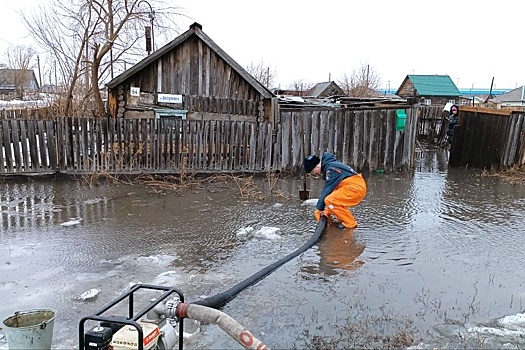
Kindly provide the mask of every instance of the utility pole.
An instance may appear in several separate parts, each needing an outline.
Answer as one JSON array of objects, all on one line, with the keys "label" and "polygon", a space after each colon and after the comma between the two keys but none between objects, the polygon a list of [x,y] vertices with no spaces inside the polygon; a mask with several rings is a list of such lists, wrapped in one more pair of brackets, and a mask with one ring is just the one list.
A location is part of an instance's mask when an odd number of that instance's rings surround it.
[{"label": "utility pole", "polygon": [[110,50],[109,54],[110,52],[110,71],[111,79],[115,78],[114,77],[113,61],[113,57],[112,46],[111,46]]},{"label": "utility pole", "polygon": [[54,67],[55,83],[55,88],[56,90],[54,91],[58,91],[58,87],[57,70],[57,63],[55,59],[54,63]]},{"label": "utility pole", "polygon": [[42,88],[42,84],[41,69],[39,55],[37,55],[37,63],[39,75],[39,87],[41,91]]}]

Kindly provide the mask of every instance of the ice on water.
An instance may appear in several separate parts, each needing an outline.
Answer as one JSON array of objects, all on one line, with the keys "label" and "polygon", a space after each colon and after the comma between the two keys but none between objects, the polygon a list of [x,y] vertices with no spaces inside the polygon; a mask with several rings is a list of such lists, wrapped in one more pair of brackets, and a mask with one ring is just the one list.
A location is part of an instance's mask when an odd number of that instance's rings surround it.
[{"label": "ice on water", "polygon": [[281,236],[276,233],[280,231],[280,228],[267,226],[263,226],[253,234],[259,238],[269,239],[272,240],[277,239],[281,239]]},{"label": "ice on water", "polygon": [[318,201],[318,199],[316,198],[311,198],[313,199],[308,199],[304,201],[303,201],[302,205],[311,206],[316,206],[316,205]]},{"label": "ice on water", "polygon": [[468,332],[472,333],[490,335],[498,337],[513,338],[525,338],[525,313],[519,313],[517,314],[505,316],[496,320],[495,324],[483,325],[478,325],[468,328]]},{"label": "ice on water", "polygon": [[250,233],[253,233],[253,237],[254,237],[273,240],[271,239],[279,239],[282,237],[276,232],[279,232],[281,228],[268,226],[263,226],[259,229],[256,232],[253,227],[249,226],[248,227],[244,227],[237,230],[236,234],[237,236],[246,235]]},{"label": "ice on water", "polygon": [[83,293],[79,296],[79,300],[86,300],[95,298],[100,292],[100,289],[94,288]]},{"label": "ice on water", "polygon": [[71,220],[61,223],[60,225],[64,227],[69,227],[77,225],[81,223],[82,219],[80,218],[72,218]]},{"label": "ice on water", "polygon": [[237,236],[241,235],[245,235],[253,231],[254,230],[253,227],[247,226],[249,227],[243,227],[238,230],[237,230],[236,234]]}]

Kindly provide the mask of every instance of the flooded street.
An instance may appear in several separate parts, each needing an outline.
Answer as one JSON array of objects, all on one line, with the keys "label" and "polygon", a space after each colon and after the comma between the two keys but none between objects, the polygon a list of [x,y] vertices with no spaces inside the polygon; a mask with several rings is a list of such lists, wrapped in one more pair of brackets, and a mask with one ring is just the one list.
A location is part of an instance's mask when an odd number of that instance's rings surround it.
[{"label": "flooded street", "polygon": [[[366,174],[368,193],[363,202],[352,210],[360,226],[354,230],[340,230],[330,227],[315,246],[241,293],[222,309],[271,348],[304,348],[309,336],[337,336],[340,325],[355,324],[354,331],[344,333],[350,338],[359,334],[398,334],[406,331],[414,340],[414,348],[523,348],[525,344],[525,280],[525,234],[525,185],[508,184],[499,178],[479,175],[479,171],[447,168],[445,151],[433,149],[422,153],[415,171],[409,174]],[[51,308],[57,310],[52,348],[63,349],[78,348],[78,323],[81,318],[93,314],[137,282],[172,286],[182,291],[189,302],[220,293],[295,250],[312,236],[315,230],[314,207],[299,200],[302,178],[280,179],[277,186],[290,196],[276,196],[269,200],[242,199],[235,184],[216,184],[213,190],[204,187],[158,193],[142,186],[106,184],[92,187],[81,181],[35,180],[6,181],[0,184],[0,319],[5,318],[20,310]],[[185,349],[203,349],[243,348],[216,325],[203,325],[199,332],[184,341]],[[312,198],[317,198],[323,185],[322,180],[308,178]],[[93,289],[97,290],[95,297],[83,299],[82,294]],[[7,344],[0,340],[0,349],[7,349]]]}]

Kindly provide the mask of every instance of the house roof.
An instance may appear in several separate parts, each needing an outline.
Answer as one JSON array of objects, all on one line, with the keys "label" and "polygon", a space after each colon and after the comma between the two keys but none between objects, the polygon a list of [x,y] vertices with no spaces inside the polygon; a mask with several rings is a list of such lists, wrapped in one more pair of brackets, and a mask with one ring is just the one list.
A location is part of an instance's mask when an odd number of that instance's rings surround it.
[{"label": "house roof", "polygon": [[230,65],[233,69],[253,86],[259,93],[266,98],[274,97],[275,95],[251,75],[225,52],[202,31],[202,26],[196,22],[189,27],[191,28],[167,44],[151,54],[106,84],[110,88],[112,88],[123,82],[147,66],[186,41],[192,36],[194,35],[201,39],[208,46],[220,57]]},{"label": "house roof", "polygon": [[[339,95],[343,95],[344,93],[342,89],[334,82],[332,81],[328,81],[330,82],[325,82],[317,83],[316,85],[306,92],[305,96],[310,97],[318,97],[323,94],[323,93],[328,92],[328,96]],[[333,90],[335,91],[330,91]]]},{"label": "house roof", "polygon": [[5,89],[15,89],[15,85],[18,78],[19,84],[23,84],[23,88],[32,88],[31,84],[33,81],[35,85],[34,87],[38,88],[38,83],[35,74],[33,70],[21,69],[0,69],[0,88]]},{"label": "house roof", "polygon": [[496,102],[523,102],[525,99],[525,86],[522,86],[500,95],[495,96],[493,99]]},{"label": "house roof", "polygon": [[[448,75],[408,75],[404,80],[409,79],[412,83],[420,96],[460,96],[461,94],[459,90]],[[399,91],[395,94],[399,93]]]}]

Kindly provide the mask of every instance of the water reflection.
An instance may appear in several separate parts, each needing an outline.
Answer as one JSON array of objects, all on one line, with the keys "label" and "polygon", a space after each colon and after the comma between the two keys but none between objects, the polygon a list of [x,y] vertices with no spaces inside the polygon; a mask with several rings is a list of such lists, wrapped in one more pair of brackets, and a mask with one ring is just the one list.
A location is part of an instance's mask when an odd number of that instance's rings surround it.
[{"label": "water reflection", "polygon": [[355,236],[356,229],[348,230],[350,229],[341,230],[332,226],[328,226],[326,231],[318,243],[318,251],[320,259],[318,265],[318,269],[327,275],[333,275],[341,273],[345,271],[351,271],[356,270],[366,262],[357,258],[363,253],[365,248],[364,244],[358,242]]},{"label": "water reflection", "polygon": [[99,193],[100,197],[85,197],[88,192],[79,184],[73,181],[67,183],[67,192],[61,192],[60,188],[65,186],[45,181],[37,181],[39,182],[17,183],[8,182],[2,185],[2,191],[0,191],[0,226],[3,232],[15,232],[19,230],[26,230],[31,231],[57,225],[78,218],[90,223],[98,221],[113,210],[112,198],[108,198]]}]

